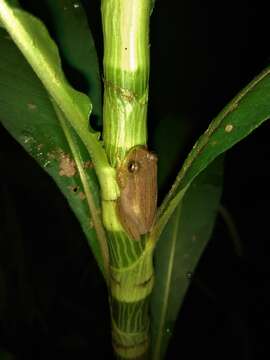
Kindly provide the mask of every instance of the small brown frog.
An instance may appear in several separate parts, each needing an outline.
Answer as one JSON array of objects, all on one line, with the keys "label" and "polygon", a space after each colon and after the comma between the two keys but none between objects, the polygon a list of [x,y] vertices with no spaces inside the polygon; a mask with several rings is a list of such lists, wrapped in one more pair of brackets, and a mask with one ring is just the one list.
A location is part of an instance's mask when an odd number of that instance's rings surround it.
[{"label": "small brown frog", "polygon": [[120,196],[117,200],[116,204],[118,217],[123,227],[130,237],[135,240],[140,240],[140,236],[149,232],[153,224],[155,217],[157,205],[157,159],[156,155],[148,151],[145,146],[134,146],[127,154],[123,162],[117,170],[117,179],[120,189]]}]

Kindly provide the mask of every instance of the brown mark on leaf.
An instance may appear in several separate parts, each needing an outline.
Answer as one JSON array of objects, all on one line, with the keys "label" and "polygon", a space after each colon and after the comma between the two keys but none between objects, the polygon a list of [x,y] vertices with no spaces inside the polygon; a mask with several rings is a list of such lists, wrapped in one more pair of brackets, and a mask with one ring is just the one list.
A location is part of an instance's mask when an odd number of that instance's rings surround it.
[{"label": "brown mark on leaf", "polygon": [[59,163],[59,175],[62,176],[70,177],[74,176],[77,172],[77,167],[75,161],[71,158],[70,154],[65,153],[60,149],[51,152],[47,154],[49,160],[57,160]]},{"label": "brown mark on leaf", "polygon": [[77,170],[75,161],[73,159],[72,160],[68,154],[66,154],[62,153],[59,160],[60,160],[59,169],[60,167],[59,174],[60,176],[64,176],[71,177],[75,175]]}]

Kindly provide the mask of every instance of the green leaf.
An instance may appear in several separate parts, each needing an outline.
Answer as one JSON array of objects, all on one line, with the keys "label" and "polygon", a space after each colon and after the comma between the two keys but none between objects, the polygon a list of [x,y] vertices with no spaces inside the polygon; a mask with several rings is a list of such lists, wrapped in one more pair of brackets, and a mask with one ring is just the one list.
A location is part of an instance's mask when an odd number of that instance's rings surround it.
[{"label": "green leaf", "polygon": [[172,333],[174,324],[191,280],[192,275],[202,253],[211,235],[220,199],[222,187],[223,163],[222,158],[218,158],[199,175],[186,192],[182,200],[178,205],[166,226],[157,244],[154,260],[155,266],[155,284],[151,299],[151,315],[152,355],[153,360],[160,360],[164,358],[168,343]]},{"label": "green leaf", "polygon": [[0,0],[0,18],[6,29],[29,63],[41,81],[48,92],[83,142],[91,156],[101,188],[103,199],[110,200],[116,199],[119,195],[119,189],[115,175],[115,170],[110,166],[104,149],[102,145],[99,141],[99,134],[90,131],[88,119],[92,108],[90,100],[86,95],[73,89],[67,81],[63,73],[58,50],[56,46],[42,22],[30,14],[16,7],[12,7],[8,1],[4,0]]},{"label": "green leaf", "polygon": [[[101,250],[104,242],[104,235],[102,231],[100,215],[100,198],[98,182],[88,152],[80,139],[58,110],[59,119],[46,91],[37,77],[5,31],[0,28],[0,120],[4,126],[11,134],[24,148],[53,178],[65,196],[80,222],[88,241],[100,267],[104,273],[106,254]],[[95,231],[94,226],[99,228],[98,232]]]},{"label": "green leaf", "polygon": [[101,86],[98,59],[94,42],[88,23],[84,9],[80,1],[66,0],[45,0],[45,4],[49,11],[50,19],[53,23],[53,27],[56,33],[58,45],[62,55],[69,65],[70,65],[80,72],[85,78],[87,82],[89,96],[93,105],[93,109],[92,114],[96,115],[99,125],[101,122],[102,111],[101,96]]},{"label": "green leaf", "polygon": [[76,119],[72,121],[74,126],[78,128],[78,132],[88,128],[88,120],[92,107],[89,98],[85,95],[75,90],[68,84],[62,71],[61,64],[57,47],[50,37],[46,28],[37,18],[3,0],[0,0],[0,16],[6,29],[27,60],[29,62],[47,90],[65,114],[67,118],[76,117]]},{"label": "green leaf", "polygon": [[270,117],[270,68],[268,67],[238,94],[210,124],[208,128],[205,132],[199,139],[188,156],[181,169],[170,192],[169,192],[158,212],[157,218],[157,222],[152,231],[152,237],[157,240],[159,236],[174,210],[180,202],[191,183],[216,157],[230,148],[248,135],[262,123]]}]

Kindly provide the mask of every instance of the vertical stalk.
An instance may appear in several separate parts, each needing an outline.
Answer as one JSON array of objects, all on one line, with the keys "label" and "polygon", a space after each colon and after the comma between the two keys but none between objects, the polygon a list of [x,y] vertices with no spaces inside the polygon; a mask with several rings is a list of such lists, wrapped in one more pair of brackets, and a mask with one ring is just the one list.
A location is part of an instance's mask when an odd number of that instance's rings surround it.
[{"label": "vertical stalk", "polygon": [[[101,0],[101,4],[104,42],[104,93],[103,116],[103,135],[104,145],[110,164],[117,169],[121,164],[129,150],[136,145],[147,145],[147,114],[149,71],[149,23],[152,4],[152,0]],[[153,250],[152,243],[148,242],[146,236],[141,237],[140,241],[131,240],[123,229],[117,217],[115,201],[109,201],[103,200],[103,221],[108,233],[110,258],[110,302],[112,325],[112,339],[114,351],[118,359],[125,360],[148,360],[149,340],[149,299],[153,286],[154,281],[152,260]]]},{"label": "vertical stalk", "polygon": [[102,0],[102,13],[104,44],[104,103],[103,112],[104,130],[103,137],[106,151],[110,161],[113,166],[117,165],[124,157],[127,151],[132,147],[140,144],[145,146],[147,139],[147,131],[146,127],[148,94],[149,72],[149,32],[150,6],[151,0]]}]

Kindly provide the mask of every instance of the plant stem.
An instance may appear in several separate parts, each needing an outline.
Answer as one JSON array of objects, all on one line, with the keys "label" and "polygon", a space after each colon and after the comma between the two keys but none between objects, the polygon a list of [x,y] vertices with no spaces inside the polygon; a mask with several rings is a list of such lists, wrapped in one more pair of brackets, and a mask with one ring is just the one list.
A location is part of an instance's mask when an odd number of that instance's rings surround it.
[{"label": "plant stem", "polygon": [[126,152],[135,145],[145,145],[147,140],[146,120],[147,116],[149,69],[149,36],[150,0],[102,0],[102,12],[104,43],[104,105],[103,109],[104,131],[103,135],[105,147],[107,153],[110,161],[113,166],[118,165],[125,156]]},{"label": "plant stem", "polygon": [[[104,145],[110,164],[117,170],[129,150],[136,145],[146,145],[147,139],[147,112],[149,73],[149,24],[152,7],[152,0],[102,0],[101,4],[104,41],[104,76],[103,135]],[[152,259],[153,255],[153,246],[144,235],[138,242],[129,238],[123,229],[117,217],[115,201],[103,201],[103,221],[109,237],[110,269],[110,304],[112,324],[112,341],[115,354],[117,358],[123,360],[148,359],[149,349],[149,300],[154,280]]]}]

